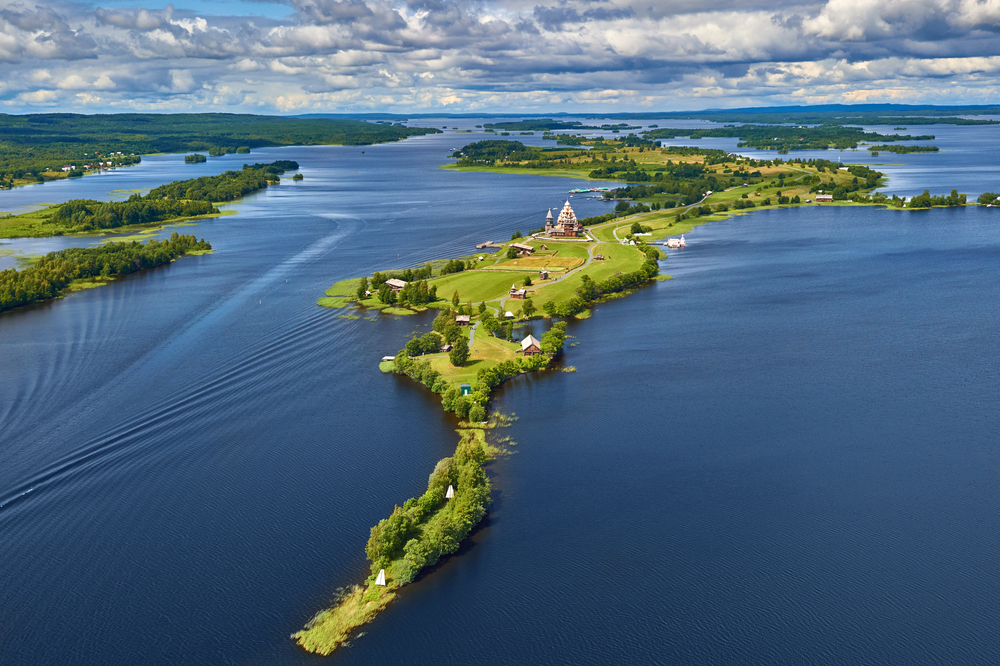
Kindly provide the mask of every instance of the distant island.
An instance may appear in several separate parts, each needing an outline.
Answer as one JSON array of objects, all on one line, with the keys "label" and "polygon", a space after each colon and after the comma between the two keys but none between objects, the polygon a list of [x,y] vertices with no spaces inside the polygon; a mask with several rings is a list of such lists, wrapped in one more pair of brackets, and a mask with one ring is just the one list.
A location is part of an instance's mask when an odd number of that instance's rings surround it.
[{"label": "distant island", "polygon": [[249,153],[252,148],[297,145],[367,145],[401,140],[413,136],[440,133],[440,129],[407,127],[399,123],[374,123],[356,119],[300,118],[212,113],[196,114],[132,114],[89,115],[61,114],[0,115],[0,189],[70,177],[77,177],[89,172],[139,163],[143,154],[206,151],[211,157],[231,153]]},{"label": "distant island", "polygon": [[217,176],[207,176],[170,183],[155,188],[145,195],[134,194],[122,202],[106,202],[91,200],[74,200],[29,213],[0,217],[0,237],[10,238],[55,236],[78,233],[98,233],[125,228],[182,221],[220,215],[220,210],[213,204],[232,201],[265,188],[270,184],[279,182],[281,173],[300,168],[297,162],[286,160],[281,160],[266,164],[244,165],[243,170],[231,170]]}]

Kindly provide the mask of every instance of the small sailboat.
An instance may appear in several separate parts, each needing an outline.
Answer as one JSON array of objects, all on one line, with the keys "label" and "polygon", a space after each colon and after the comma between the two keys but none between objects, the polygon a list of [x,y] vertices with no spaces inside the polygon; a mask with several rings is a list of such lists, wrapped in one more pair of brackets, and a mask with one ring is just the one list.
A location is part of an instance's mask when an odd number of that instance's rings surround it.
[{"label": "small sailboat", "polygon": [[455,494],[455,493],[454,489],[452,485],[449,485],[445,495],[446,499],[450,499],[454,498]]},{"label": "small sailboat", "polygon": [[375,582],[375,585],[386,586],[385,571],[384,569],[380,569],[380,571]]}]

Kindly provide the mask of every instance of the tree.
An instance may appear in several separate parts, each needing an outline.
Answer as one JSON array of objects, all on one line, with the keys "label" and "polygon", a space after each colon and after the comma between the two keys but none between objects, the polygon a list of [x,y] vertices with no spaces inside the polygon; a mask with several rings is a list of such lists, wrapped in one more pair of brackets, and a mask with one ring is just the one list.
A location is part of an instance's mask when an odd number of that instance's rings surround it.
[{"label": "tree", "polygon": [[522,315],[527,318],[532,317],[535,313],[535,305],[531,299],[526,299],[522,307]]},{"label": "tree", "polygon": [[452,344],[461,337],[463,336],[463,329],[453,321],[444,329],[444,335],[446,343]]},{"label": "tree", "polygon": [[518,230],[519,231],[515,231],[513,235],[512,233],[511,239],[512,241],[523,237],[522,233]]},{"label": "tree", "polygon": [[543,304],[543,310],[549,317],[556,316],[557,308],[556,304],[552,301],[548,301]]},{"label": "tree", "polygon": [[379,300],[384,304],[391,305],[396,302],[396,295],[387,284],[383,284],[379,289],[378,294]]},{"label": "tree", "polygon": [[600,295],[600,291],[598,285],[591,279],[589,275],[584,274],[582,277],[582,282],[581,286],[577,288],[576,292],[584,301],[589,302],[597,299]]},{"label": "tree", "polygon": [[411,357],[422,355],[424,352],[420,339],[416,338],[413,338],[406,343],[405,348],[406,354]]},{"label": "tree", "polygon": [[481,302],[479,306],[478,307],[479,315],[482,316],[486,313],[487,307],[485,303],[486,302]]},{"label": "tree", "polygon": [[428,332],[419,339],[421,349],[423,354],[438,352],[440,347],[438,334],[433,332]]},{"label": "tree", "polygon": [[505,255],[507,259],[515,259],[518,255],[517,250],[512,247],[508,247]]},{"label": "tree", "polygon": [[453,347],[449,354],[449,358],[453,366],[459,367],[464,366],[468,359],[470,351],[469,352],[468,340],[463,336],[454,341]]},{"label": "tree", "polygon": [[496,332],[500,325],[497,319],[492,314],[488,313],[483,315],[482,316],[480,322],[487,331],[492,334]]},{"label": "tree", "polygon": [[357,298],[359,301],[366,298],[366,293],[368,290],[368,281],[367,277],[363,276],[360,280],[359,286],[357,290]]},{"label": "tree", "polygon": [[460,300],[459,298],[459,294],[457,290],[455,290],[455,291],[452,298],[452,302],[453,306],[457,308],[459,305]]},{"label": "tree", "polygon": [[526,276],[523,284],[526,288],[527,287],[532,285],[532,281],[530,276]]},{"label": "tree", "polygon": [[475,404],[470,407],[468,418],[470,422],[482,422],[486,420],[486,410],[481,404]]}]

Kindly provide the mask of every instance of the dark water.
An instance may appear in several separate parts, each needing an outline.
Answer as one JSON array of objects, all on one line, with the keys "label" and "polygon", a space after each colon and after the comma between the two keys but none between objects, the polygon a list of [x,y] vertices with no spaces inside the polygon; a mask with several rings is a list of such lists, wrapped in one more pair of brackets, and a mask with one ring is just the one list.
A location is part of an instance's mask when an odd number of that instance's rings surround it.
[{"label": "dark water", "polygon": [[[994,664],[1000,662],[1000,476],[997,339],[1000,242],[992,209],[942,210],[918,213],[828,208],[763,212],[700,228],[663,265],[676,278],[598,307],[595,317],[572,325],[565,361],[579,370],[517,379],[499,392],[494,406],[521,416],[510,430],[518,453],[491,466],[496,502],[481,531],[453,558],[424,578],[333,659],[340,663],[729,663]],[[321,661],[295,649],[287,636],[330,600],[335,588],[364,577],[367,530],[398,503],[422,490],[435,461],[455,448],[454,426],[427,390],[375,370],[378,357],[396,350],[427,318],[344,319],[313,304],[332,281],[373,270],[467,252],[473,243],[530,229],[575,180],[451,173],[432,168],[463,135],[445,134],[387,147],[264,150],[253,156],[298,159],[306,177],[240,202],[239,214],[188,227],[219,250],[0,318],[0,664],[307,664]],[[602,213],[607,204],[573,199],[582,214]],[[150,185],[172,166],[146,161]]]}]

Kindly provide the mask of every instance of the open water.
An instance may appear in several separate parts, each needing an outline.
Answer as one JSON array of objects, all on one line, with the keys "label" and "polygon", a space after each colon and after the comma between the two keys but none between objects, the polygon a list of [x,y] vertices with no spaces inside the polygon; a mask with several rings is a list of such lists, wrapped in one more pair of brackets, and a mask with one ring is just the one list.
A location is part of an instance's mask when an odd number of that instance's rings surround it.
[{"label": "open water", "polygon": [[[428,573],[331,663],[1000,664],[1000,494],[998,318],[1000,230],[995,209],[937,210],[921,213],[825,207],[757,213],[696,229],[662,267],[675,278],[596,308],[594,318],[571,325],[565,362],[579,371],[519,378],[501,389],[493,405],[521,417],[509,430],[517,453],[491,465],[495,502],[483,526],[459,553]],[[435,462],[455,449],[454,424],[422,386],[376,372],[377,360],[430,323],[425,317],[342,318],[348,311],[319,309],[314,301],[334,280],[469,252],[475,243],[533,229],[578,180],[441,171],[444,156],[471,138],[450,132],[391,145],[260,150],[253,160],[297,159],[305,175],[235,204],[240,213],[176,230],[206,237],[218,249],[51,303],[0,314],[0,664],[315,664],[287,638],[331,599],[337,587],[363,579],[368,528],[405,499],[422,491]],[[0,210],[83,196],[104,198],[242,164],[244,155],[184,166],[178,156],[161,156],[101,177],[0,193]],[[958,158],[944,154],[898,156],[899,169],[941,165],[931,190],[965,178],[949,170]],[[33,253],[94,239],[13,241],[4,248]],[[981,128],[950,128],[967,136],[954,150],[978,151]],[[573,199],[580,216],[605,212],[608,203]]]}]

